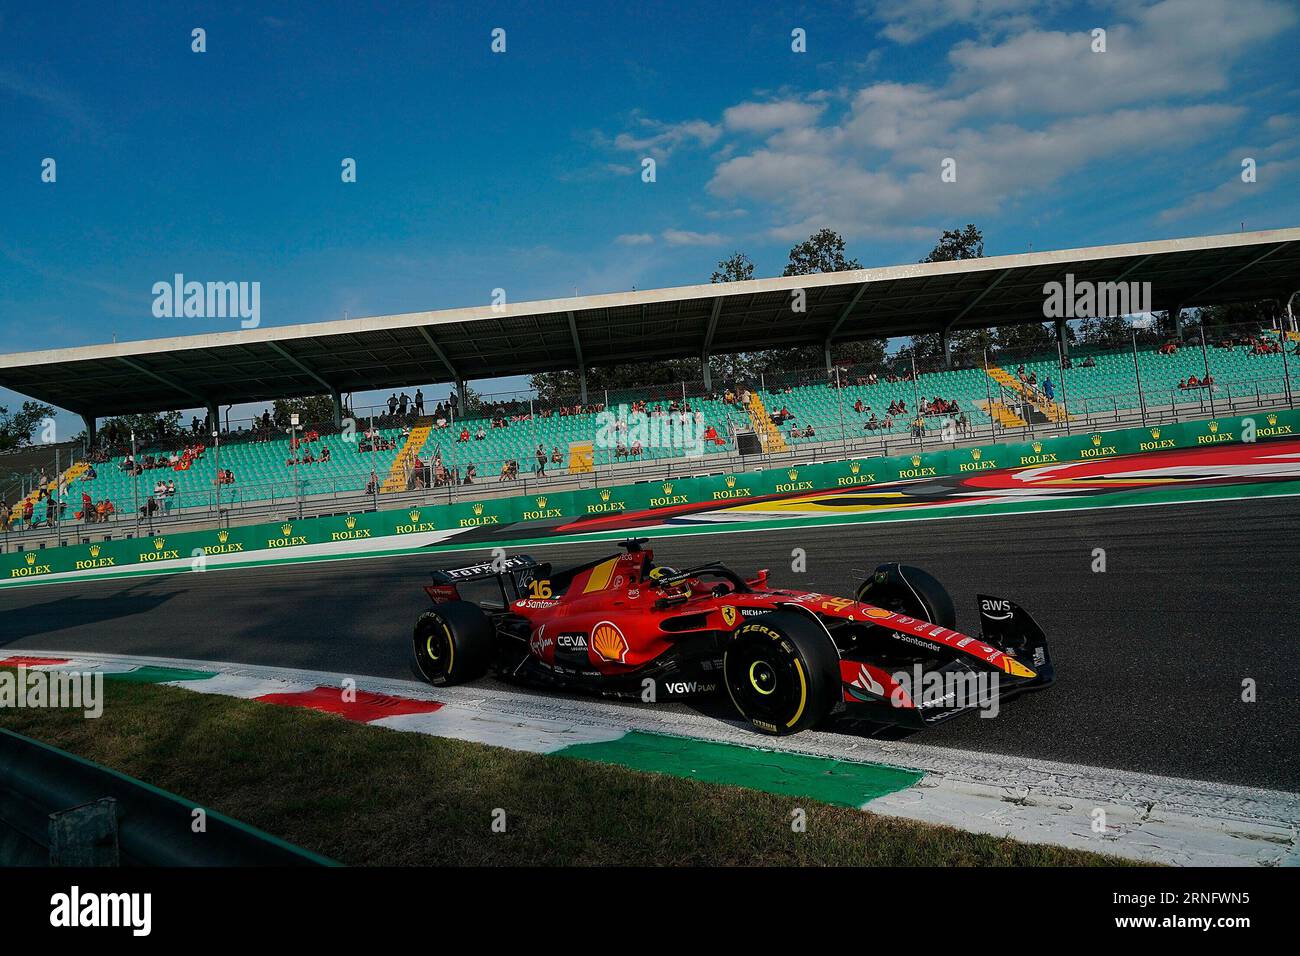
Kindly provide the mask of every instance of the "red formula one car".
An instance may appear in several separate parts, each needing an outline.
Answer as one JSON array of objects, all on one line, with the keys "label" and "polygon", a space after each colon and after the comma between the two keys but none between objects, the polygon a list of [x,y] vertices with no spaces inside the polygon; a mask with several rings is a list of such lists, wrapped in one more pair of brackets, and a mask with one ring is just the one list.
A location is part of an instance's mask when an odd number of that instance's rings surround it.
[{"label": "red formula one car", "polygon": [[502,557],[492,563],[435,571],[427,592],[434,603],[416,622],[413,638],[414,668],[423,679],[438,686],[475,680],[491,669],[504,680],[649,701],[667,701],[726,692],[740,715],[765,734],[790,734],[815,725],[836,711],[878,723],[920,728],[976,708],[990,708],[1010,695],[1051,684],[1054,673],[1044,634],[1024,610],[1004,599],[980,595],[981,637],[956,632],[952,601],[940,583],[921,570],[897,564],[882,564],[850,598],[772,587],[764,570],[747,579],[719,563],[681,570],[656,565],[644,538],[621,542],[622,552],[559,572],[525,555]]}]

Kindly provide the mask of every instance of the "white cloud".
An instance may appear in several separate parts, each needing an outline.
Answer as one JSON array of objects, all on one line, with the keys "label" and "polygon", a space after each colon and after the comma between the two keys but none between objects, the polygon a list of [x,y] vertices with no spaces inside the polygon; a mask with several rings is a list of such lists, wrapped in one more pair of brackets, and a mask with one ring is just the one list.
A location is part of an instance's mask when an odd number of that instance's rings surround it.
[{"label": "white cloud", "polygon": [[668,124],[640,116],[637,120],[637,131],[618,134],[612,143],[616,149],[632,152],[642,156],[648,155],[658,159],[663,159],[682,146],[691,145],[706,147],[711,146],[722,135],[720,126],[701,120],[693,120],[672,124]]},{"label": "white cloud", "polygon": [[662,237],[669,246],[693,246],[716,245],[723,243],[723,239],[718,233],[703,233],[674,229],[667,229],[662,233]]},{"label": "white cloud", "polygon": [[653,235],[648,233],[631,233],[618,235],[615,240],[618,244],[625,245],[643,245],[653,243],[654,239]]},{"label": "white cloud", "polygon": [[724,110],[723,123],[728,130],[743,132],[763,133],[795,127],[806,127],[814,122],[825,107],[825,103],[812,103],[791,99],[768,102],[745,102]]}]

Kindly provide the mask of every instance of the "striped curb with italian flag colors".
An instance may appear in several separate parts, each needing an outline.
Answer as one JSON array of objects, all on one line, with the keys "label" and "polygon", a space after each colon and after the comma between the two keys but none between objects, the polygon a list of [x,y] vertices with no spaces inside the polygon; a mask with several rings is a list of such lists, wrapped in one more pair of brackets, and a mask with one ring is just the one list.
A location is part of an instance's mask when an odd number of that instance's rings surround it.
[{"label": "striped curb with italian flag colors", "polygon": [[138,681],[286,706],[304,707],[371,725],[729,785],[864,809],[879,814],[1036,843],[1046,843],[1172,865],[1300,865],[1300,794],[1005,755],[981,753],[818,730],[778,739],[758,735],[743,722],[723,720],[683,708],[550,696],[480,685],[434,688],[419,682],[262,666],[38,649],[0,658],[0,667],[102,672],[106,679]]}]

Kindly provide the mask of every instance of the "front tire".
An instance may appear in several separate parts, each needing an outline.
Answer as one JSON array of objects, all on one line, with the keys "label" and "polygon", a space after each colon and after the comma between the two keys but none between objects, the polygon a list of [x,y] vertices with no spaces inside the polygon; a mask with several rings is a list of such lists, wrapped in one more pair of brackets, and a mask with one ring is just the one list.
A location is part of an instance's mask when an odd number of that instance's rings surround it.
[{"label": "front tire", "polygon": [[956,629],[956,612],[951,597],[939,581],[921,569],[894,562],[880,565],[860,586],[856,595],[858,601],[951,629]]},{"label": "front tire", "polygon": [[490,664],[495,642],[493,625],[486,614],[477,606],[465,601],[452,601],[438,605],[422,614],[416,623],[413,634],[413,664],[417,674],[425,681],[437,687],[468,682],[483,676]]},{"label": "front tire", "polygon": [[725,649],[723,661],[724,682],[736,710],[757,729],[770,735],[789,735],[816,725],[828,715],[838,700],[840,687],[839,656],[831,640],[819,623],[796,611],[777,610],[747,621],[734,631]]}]

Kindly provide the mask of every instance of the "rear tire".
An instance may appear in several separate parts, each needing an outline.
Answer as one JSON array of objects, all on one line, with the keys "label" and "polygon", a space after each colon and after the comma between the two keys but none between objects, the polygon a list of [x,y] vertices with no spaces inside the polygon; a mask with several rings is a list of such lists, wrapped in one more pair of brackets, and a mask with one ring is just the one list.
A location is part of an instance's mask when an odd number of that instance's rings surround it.
[{"label": "rear tire", "polygon": [[724,650],[723,667],[724,682],[736,710],[757,729],[770,735],[789,735],[816,725],[830,713],[840,696],[839,656],[831,640],[819,623],[797,611],[777,610],[749,620],[734,631]]},{"label": "rear tire", "polygon": [[422,614],[416,623],[413,634],[413,663],[417,674],[425,681],[436,686],[443,686],[471,681],[483,676],[489,667],[495,644],[494,628],[487,615],[477,606],[465,601],[452,601],[438,605]]},{"label": "rear tire", "polygon": [[858,601],[951,629],[956,629],[956,615],[952,599],[942,584],[924,570],[894,562],[880,565],[873,574],[859,588],[856,596]]}]

